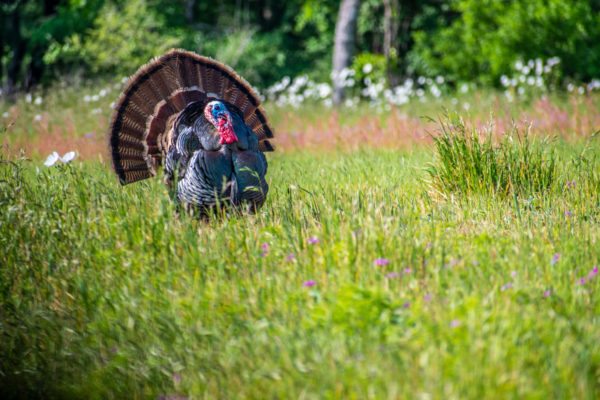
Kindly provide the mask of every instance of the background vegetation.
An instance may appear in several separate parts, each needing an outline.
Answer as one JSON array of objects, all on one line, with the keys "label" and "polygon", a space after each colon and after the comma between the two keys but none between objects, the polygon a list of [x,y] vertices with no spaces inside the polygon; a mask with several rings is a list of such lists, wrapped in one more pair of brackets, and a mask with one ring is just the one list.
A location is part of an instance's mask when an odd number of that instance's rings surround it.
[{"label": "background vegetation", "polygon": [[[13,0],[0,4],[0,69],[4,90],[29,89],[39,83],[50,84],[65,77],[82,76],[87,79],[102,76],[129,76],[141,65],[170,47],[181,47],[214,57],[232,66],[256,86],[263,89],[286,76],[293,77],[305,73],[317,81],[328,81],[331,67],[333,37],[339,1],[292,0],[283,2],[270,0],[230,0],[215,2],[192,0],[167,1],[163,0]],[[360,5],[355,53],[358,66],[370,63],[395,86],[398,81],[409,77],[442,75],[448,83],[477,82],[500,87],[500,76],[509,74],[516,60],[561,58],[560,78],[587,81],[600,75],[600,2],[596,0],[514,0],[444,0],[407,1],[393,0],[363,0]]]}]

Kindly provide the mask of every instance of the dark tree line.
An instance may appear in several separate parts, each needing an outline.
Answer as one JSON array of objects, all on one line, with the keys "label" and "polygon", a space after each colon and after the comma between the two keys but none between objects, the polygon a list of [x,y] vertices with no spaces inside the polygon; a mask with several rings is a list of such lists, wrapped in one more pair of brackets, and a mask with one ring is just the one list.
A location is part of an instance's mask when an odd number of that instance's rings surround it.
[{"label": "dark tree line", "polygon": [[127,76],[139,66],[170,47],[181,47],[217,58],[233,67],[260,89],[284,77],[306,73],[319,80],[328,80],[331,72],[349,66],[357,70],[370,63],[375,72],[393,85],[409,75],[444,76],[447,82],[475,81],[497,86],[500,76],[507,73],[517,59],[561,57],[561,78],[586,80],[600,75],[600,0],[384,0],[222,0],[217,2],[202,0],[5,0],[0,3],[0,82],[5,94],[75,77]]}]

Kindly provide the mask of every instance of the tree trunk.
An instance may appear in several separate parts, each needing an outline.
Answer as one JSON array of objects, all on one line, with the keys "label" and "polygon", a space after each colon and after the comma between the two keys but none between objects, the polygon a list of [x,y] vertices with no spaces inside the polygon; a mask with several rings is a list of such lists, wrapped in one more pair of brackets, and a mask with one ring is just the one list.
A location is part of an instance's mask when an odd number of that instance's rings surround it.
[{"label": "tree trunk", "polygon": [[184,8],[185,6],[184,14],[185,12],[185,18],[188,24],[192,26],[195,24],[195,8],[196,0],[186,0],[185,3]]},{"label": "tree trunk", "polygon": [[384,10],[384,42],[383,47],[386,64],[386,72],[390,85],[396,85],[393,81],[391,66],[390,64],[391,50],[395,48],[395,44],[398,32],[398,24],[397,22],[399,5],[398,4],[398,0],[383,0]]},{"label": "tree trunk", "polygon": [[356,25],[360,0],[342,0],[341,2],[335,30],[333,61],[333,84],[334,88],[333,95],[333,100],[334,104],[339,105],[343,101],[344,95],[344,91],[343,82],[339,79],[341,71],[351,65],[354,47],[356,32]]},{"label": "tree trunk", "polygon": [[22,62],[25,55],[25,44],[21,37],[20,28],[20,17],[18,9],[15,9],[8,17],[8,31],[14,33],[9,36],[8,44],[12,51],[12,56],[8,65],[4,91],[8,97],[12,97],[17,90],[17,85],[22,66]]}]

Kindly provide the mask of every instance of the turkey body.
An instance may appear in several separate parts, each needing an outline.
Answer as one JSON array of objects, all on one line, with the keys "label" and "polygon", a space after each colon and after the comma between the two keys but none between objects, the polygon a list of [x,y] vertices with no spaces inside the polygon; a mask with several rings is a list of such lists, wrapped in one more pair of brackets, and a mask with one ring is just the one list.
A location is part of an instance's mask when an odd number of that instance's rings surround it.
[{"label": "turkey body", "polygon": [[265,180],[268,165],[266,158],[260,149],[256,135],[244,122],[240,115],[229,106],[233,127],[237,141],[229,144],[222,143],[216,127],[208,121],[202,112],[205,106],[204,102],[195,102],[186,107],[175,122],[173,138],[166,155],[165,170],[165,180],[179,202],[187,208],[205,214],[217,207],[229,206],[242,207],[246,206],[254,212],[264,203],[269,186]]},{"label": "turkey body", "polygon": [[229,208],[248,209],[255,212],[264,204],[268,190],[265,175],[267,171],[267,161],[264,153],[275,150],[270,141],[274,136],[259,96],[245,80],[229,67],[215,60],[187,51],[174,49],[154,59],[140,68],[130,79],[116,103],[109,130],[109,150],[114,170],[120,183],[124,185],[156,176],[162,165],[164,179],[174,200],[196,214],[205,215],[216,209]]}]

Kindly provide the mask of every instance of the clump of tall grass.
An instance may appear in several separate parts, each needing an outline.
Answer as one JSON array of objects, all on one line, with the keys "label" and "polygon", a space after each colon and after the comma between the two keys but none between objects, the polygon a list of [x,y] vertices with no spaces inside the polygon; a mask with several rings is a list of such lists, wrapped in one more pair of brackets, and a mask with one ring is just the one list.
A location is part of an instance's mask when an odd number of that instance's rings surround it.
[{"label": "clump of tall grass", "polygon": [[440,134],[432,136],[437,159],[426,168],[430,178],[429,182],[432,188],[444,196],[449,193],[460,193],[464,194],[477,193],[505,196],[510,194],[519,195],[543,192],[549,190],[557,179],[556,154],[546,139],[534,139],[528,128],[524,131],[515,125],[497,141],[491,125],[486,128],[468,127],[462,118],[448,116],[439,121]]}]

